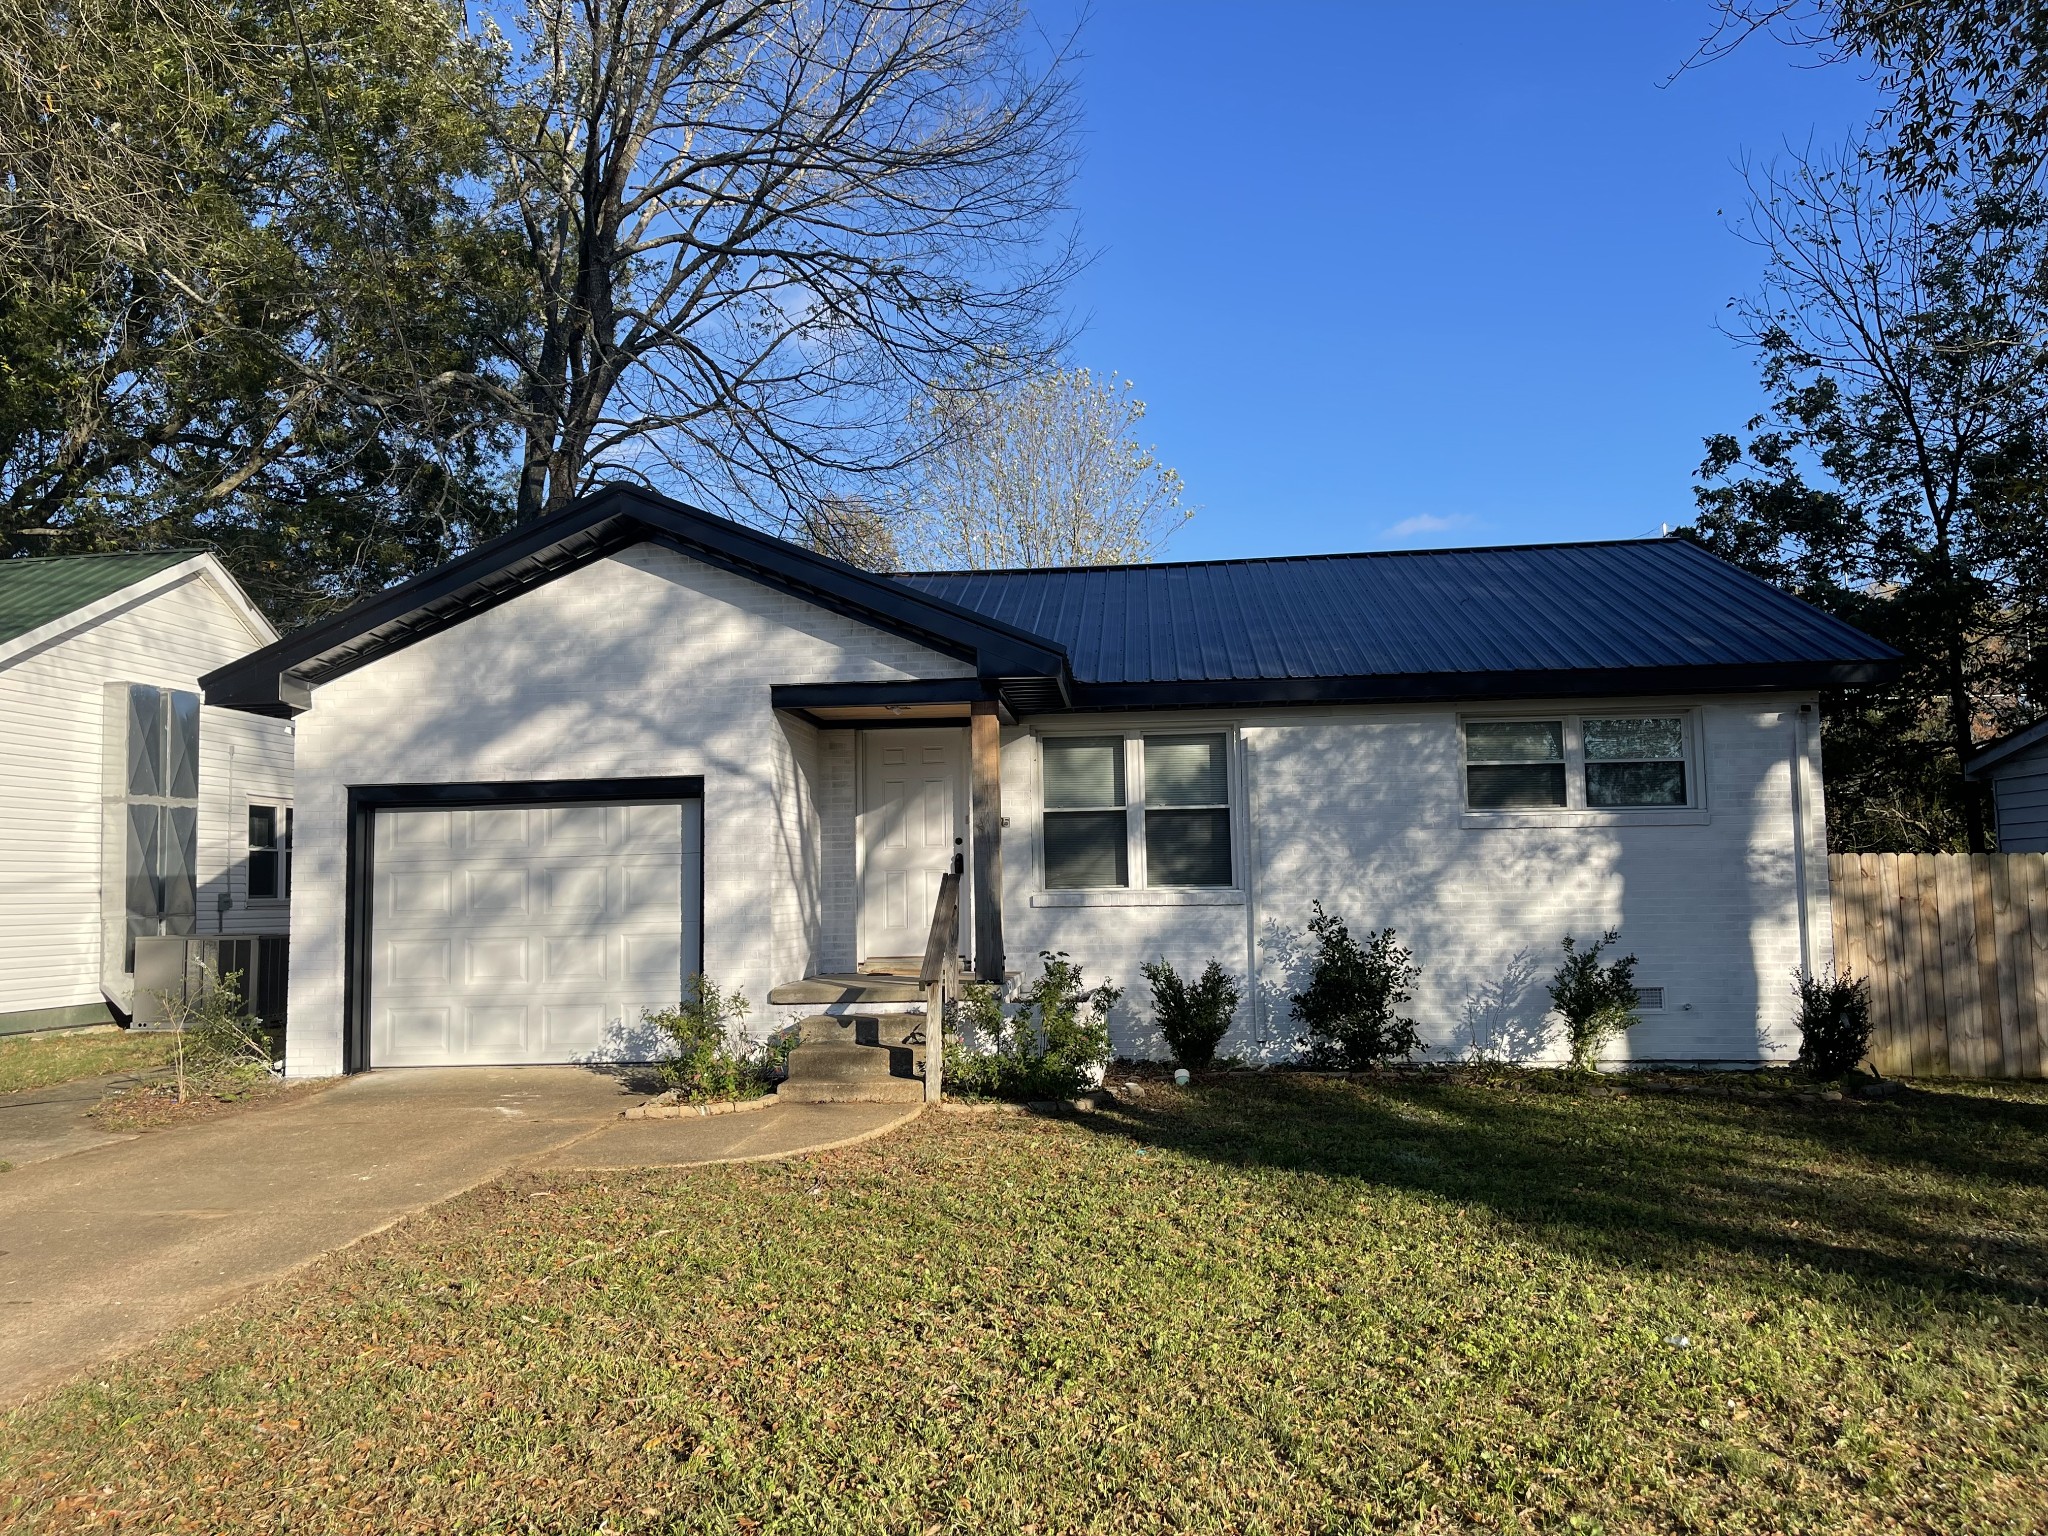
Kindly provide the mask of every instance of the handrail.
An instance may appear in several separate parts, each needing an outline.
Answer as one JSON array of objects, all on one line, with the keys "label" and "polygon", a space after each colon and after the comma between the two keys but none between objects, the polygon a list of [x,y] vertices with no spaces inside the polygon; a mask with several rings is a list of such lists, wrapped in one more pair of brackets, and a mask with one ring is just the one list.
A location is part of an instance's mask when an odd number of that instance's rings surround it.
[{"label": "handrail", "polygon": [[961,991],[959,890],[961,875],[957,858],[955,867],[942,876],[919,980],[925,992],[925,1098],[928,1103],[938,1102],[942,1096],[944,1047],[947,1018]]},{"label": "handrail", "polygon": [[960,875],[956,872],[949,872],[942,876],[920,974],[920,983],[928,987],[941,979],[941,970],[947,956],[957,957],[959,938],[959,893]]}]

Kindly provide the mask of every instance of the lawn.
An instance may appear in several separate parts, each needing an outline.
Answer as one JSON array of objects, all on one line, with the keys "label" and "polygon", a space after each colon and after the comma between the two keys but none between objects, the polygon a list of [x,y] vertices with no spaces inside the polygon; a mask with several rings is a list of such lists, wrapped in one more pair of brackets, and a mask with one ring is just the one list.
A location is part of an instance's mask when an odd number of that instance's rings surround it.
[{"label": "lawn", "polygon": [[93,1076],[155,1067],[167,1060],[171,1043],[167,1036],[104,1030],[0,1038],[0,1094],[44,1088]]},{"label": "lawn", "polygon": [[805,1161],[707,1170],[516,1178],[449,1203],[0,1424],[0,1523],[11,1530],[917,1532],[1208,1531],[2041,1532],[2048,1511],[2048,1092],[1950,1090],[1877,1106],[1584,1097],[1543,1078],[1372,1083],[1272,1077],[1221,1079],[1074,1119],[930,1115],[889,1139]]}]

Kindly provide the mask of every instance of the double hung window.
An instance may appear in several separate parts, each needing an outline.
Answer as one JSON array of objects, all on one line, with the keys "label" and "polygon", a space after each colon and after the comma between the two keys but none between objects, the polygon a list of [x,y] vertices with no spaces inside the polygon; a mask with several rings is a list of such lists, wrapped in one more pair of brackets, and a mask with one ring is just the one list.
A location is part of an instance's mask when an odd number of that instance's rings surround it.
[{"label": "double hung window", "polygon": [[1227,732],[1048,736],[1041,742],[1045,884],[1050,889],[1125,888],[1227,888],[1234,884],[1230,750]]}]

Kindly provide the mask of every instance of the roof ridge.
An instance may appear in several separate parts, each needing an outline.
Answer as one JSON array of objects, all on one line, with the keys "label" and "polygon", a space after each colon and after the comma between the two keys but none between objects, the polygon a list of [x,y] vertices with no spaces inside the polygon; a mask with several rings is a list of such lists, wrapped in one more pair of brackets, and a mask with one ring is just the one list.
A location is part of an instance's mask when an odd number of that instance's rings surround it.
[{"label": "roof ridge", "polygon": [[1438,547],[1426,549],[1341,551],[1285,555],[1229,557],[1181,561],[1154,561],[1018,567],[932,569],[889,573],[892,580],[920,577],[1032,575],[1266,565],[1302,562],[1330,562],[1350,560],[1519,552],[1668,544],[1689,545],[1690,541],[1666,535],[1614,539],[1537,541],[1528,543]]},{"label": "roof ridge", "polygon": [[20,565],[89,560],[152,557],[171,555],[190,557],[213,553],[207,546],[148,550],[127,550],[89,551],[70,554],[37,556],[23,555],[0,558],[0,570]]}]

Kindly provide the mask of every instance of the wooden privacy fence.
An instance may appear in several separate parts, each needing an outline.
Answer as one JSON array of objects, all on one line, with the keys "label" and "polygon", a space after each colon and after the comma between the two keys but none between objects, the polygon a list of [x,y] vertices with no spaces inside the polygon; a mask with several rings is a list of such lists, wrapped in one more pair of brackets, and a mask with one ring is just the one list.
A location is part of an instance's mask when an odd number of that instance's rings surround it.
[{"label": "wooden privacy fence", "polygon": [[2048,1051],[2048,854],[1851,854],[1830,856],[1835,964],[1839,972],[1869,980],[1874,1023],[1872,1059],[1884,1074],[1965,1077],[2042,1076]]}]

